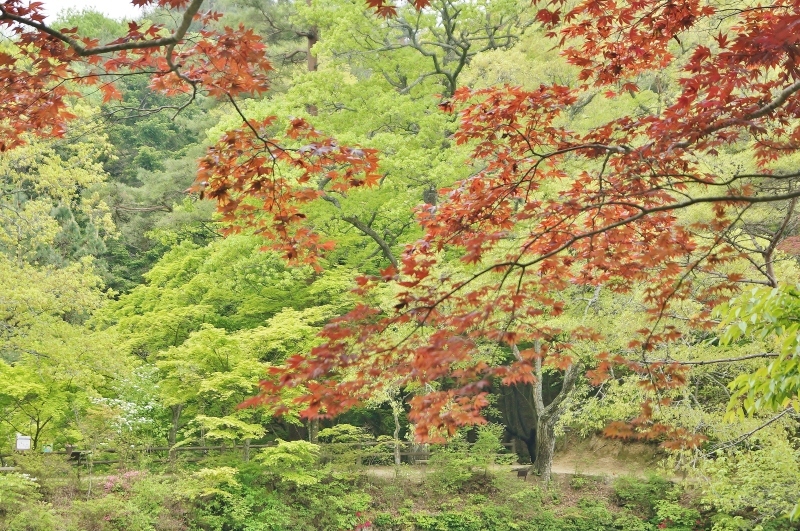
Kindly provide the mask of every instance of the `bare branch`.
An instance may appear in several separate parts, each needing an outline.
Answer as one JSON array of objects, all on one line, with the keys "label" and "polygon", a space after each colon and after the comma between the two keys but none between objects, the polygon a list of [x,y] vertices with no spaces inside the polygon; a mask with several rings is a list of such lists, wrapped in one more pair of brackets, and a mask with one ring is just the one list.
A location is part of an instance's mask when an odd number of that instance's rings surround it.
[{"label": "bare branch", "polygon": [[759,353],[739,357],[721,358],[710,360],[686,361],[682,361],[667,359],[637,361],[637,362],[645,365],[658,364],[675,364],[683,366],[698,366],[739,362],[753,359],[768,358],[775,358],[780,355],[776,353]]},{"label": "bare branch", "polygon": [[750,431],[726,443],[721,444],[711,448],[705,455],[705,457],[711,457],[716,452],[739,444],[752,436],[759,431],[767,427],[776,422],[784,416],[794,411],[791,406],[762,424]]}]

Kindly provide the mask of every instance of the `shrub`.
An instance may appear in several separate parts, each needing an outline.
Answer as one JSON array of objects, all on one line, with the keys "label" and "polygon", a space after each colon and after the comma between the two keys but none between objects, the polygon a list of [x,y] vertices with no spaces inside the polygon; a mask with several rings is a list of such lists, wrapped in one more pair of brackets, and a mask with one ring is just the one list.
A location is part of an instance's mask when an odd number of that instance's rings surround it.
[{"label": "shrub", "polygon": [[2,529],[5,531],[55,531],[59,529],[57,519],[52,511],[52,507],[48,504],[40,503],[31,504],[17,514],[5,521]]},{"label": "shrub", "polygon": [[509,500],[518,506],[524,507],[533,511],[538,510],[542,506],[544,499],[544,495],[541,489],[538,487],[526,488],[510,495]]},{"label": "shrub", "polygon": [[569,481],[569,485],[572,489],[576,490],[580,490],[584,488],[590,484],[591,480],[585,476],[580,475],[573,475]]},{"label": "shrub", "polygon": [[40,499],[39,486],[36,479],[27,474],[13,473],[0,474],[0,517],[7,514],[16,514],[27,504],[34,503]]},{"label": "shrub", "polygon": [[670,481],[652,473],[645,480],[634,476],[626,476],[618,478],[614,483],[614,495],[616,503],[648,519],[653,518],[656,502],[664,498],[671,487]]},{"label": "shrub", "polygon": [[469,449],[470,454],[474,457],[476,466],[480,466],[484,467],[485,471],[488,466],[496,463],[509,464],[513,461],[514,456],[506,453],[506,449],[501,442],[504,430],[504,426],[497,424],[486,424],[477,428],[477,437],[476,441]]},{"label": "shrub", "polygon": [[175,481],[171,478],[160,477],[143,474],[138,480],[130,486],[129,496],[131,501],[141,513],[149,515],[156,531],[171,531],[182,530],[186,527],[183,522],[187,517],[190,507],[189,503],[177,494]]},{"label": "shrub", "polygon": [[579,501],[577,508],[571,510],[570,513],[563,517],[563,523],[561,529],[572,531],[591,531],[608,530],[613,529],[613,516],[606,506],[601,501],[588,499],[584,498]]},{"label": "shrub", "polygon": [[136,482],[144,477],[145,473],[141,471],[137,471],[127,471],[118,475],[108,475],[103,485],[103,488],[106,493],[112,492],[128,492]]},{"label": "shrub", "polygon": [[141,512],[133,505],[113,494],[109,494],[99,498],[82,501],[76,501],[72,506],[72,512],[78,520],[78,528],[82,531],[153,531],[151,516]]},{"label": "shrub", "polygon": [[360,443],[369,442],[373,440],[372,436],[364,429],[359,427],[348,424],[339,424],[332,427],[320,430],[318,434],[318,438],[321,442],[325,442],[333,444],[340,443],[344,444],[349,443]]},{"label": "shrub", "polygon": [[283,483],[289,483],[295,485],[310,485],[318,483],[325,473],[320,466],[320,446],[304,441],[288,441],[278,440],[277,446],[265,448],[256,456],[255,460],[264,466],[267,473],[273,480],[273,485],[277,488]]},{"label": "shrub", "polygon": [[429,462],[430,473],[427,480],[440,494],[450,494],[457,491],[473,477],[472,468],[475,464],[475,459],[467,451],[466,445],[460,437],[449,442],[448,446],[437,449],[431,456]]},{"label": "shrub", "polygon": [[690,531],[695,528],[700,518],[700,514],[696,509],[686,508],[674,502],[667,500],[660,500],[655,503],[655,519],[658,523],[659,529],[664,529],[676,531]]},{"label": "shrub", "polygon": [[654,525],[648,522],[643,520],[625,509],[623,511],[616,515],[613,522],[616,529],[623,531],[653,531],[656,529]]},{"label": "shrub", "polygon": [[365,429],[348,424],[339,424],[333,427],[320,430],[318,436],[319,440],[327,443],[324,447],[324,457],[335,465],[339,470],[351,468],[355,465],[359,465],[369,461],[377,451],[374,439]]},{"label": "shrub", "polygon": [[384,531],[393,531],[400,523],[400,519],[389,513],[379,513],[375,515],[372,521],[373,525],[377,530]]},{"label": "shrub", "polygon": [[58,497],[63,498],[71,498],[76,495],[80,489],[76,470],[63,456],[33,452],[29,452],[15,457],[18,471],[35,478],[39,486],[39,491],[43,497],[48,498]]},{"label": "shrub", "polygon": [[458,492],[467,493],[489,493],[496,492],[497,488],[494,484],[494,478],[489,473],[489,465],[501,462],[506,463],[513,457],[501,454],[506,448],[500,443],[504,427],[494,423],[478,427],[476,443],[470,445],[466,443],[461,433],[448,442],[448,446],[437,449],[431,456],[429,463],[432,472],[429,476],[429,480],[434,487],[443,494]]},{"label": "shrub", "polygon": [[704,463],[702,470],[710,480],[704,489],[702,501],[709,506],[723,513],[749,515],[755,523],[760,523],[780,518],[784,513],[791,511],[797,502],[800,489],[800,450],[795,449],[790,443],[779,438],[774,438],[763,442],[763,448],[751,451],[733,450],[726,453],[720,453],[714,460]]},{"label": "shrub", "polygon": [[748,531],[752,526],[742,516],[733,516],[726,514],[716,514],[711,519],[711,531]]}]

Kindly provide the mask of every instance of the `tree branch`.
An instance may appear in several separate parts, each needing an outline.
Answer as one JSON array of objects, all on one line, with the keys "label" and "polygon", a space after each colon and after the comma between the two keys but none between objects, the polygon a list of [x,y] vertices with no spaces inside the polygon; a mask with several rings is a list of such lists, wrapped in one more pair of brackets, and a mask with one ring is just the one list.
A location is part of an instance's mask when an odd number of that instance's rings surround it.
[{"label": "tree branch", "polygon": [[726,443],[714,447],[705,454],[705,457],[711,457],[713,453],[736,445],[742,442],[761,430],[774,423],[787,414],[793,412],[793,408],[789,407],[762,424],[750,431]]},{"label": "tree branch", "polygon": [[84,57],[120,51],[138,49],[157,48],[165,46],[173,46],[181,41],[189,27],[194,16],[198,11],[204,0],[193,0],[185,11],[178,29],[171,36],[150,40],[139,40],[89,48],[85,47],[76,40],[69,36],[44,24],[8,12],[4,7],[0,6],[0,20],[7,19],[43,32],[69,45],[80,57]]},{"label": "tree branch", "polygon": [[381,249],[384,255],[391,263],[394,268],[397,269],[398,263],[389,245],[376,231],[360,220],[355,216],[342,216],[342,220],[351,224],[359,230],[373,239]]},{"label": "tree branch", "polygon": [[[742,120],[754,120],[765,116],[784,104],[792,95],[800,91],[800,80],[782,90],[778,94],[773,100],[758,109],[739,118],[729,118],[702,131],[696,138],[700,138],[733,125],[740,125]],[[678,148],[685,148],[691,145],[695,141],[683,141],[675,144],[671,147]]]},{"label": "tree branch", "polygon": [[666,359],[643,361],[637,361],[637,362],[645,365],[656,364],[675,364],[685,366],[698,366],[727,363],[733,363],[752,359],[767,358],[775,358],[780,355],[777,353],[759,353],[739,357],[723,358],[710,360],[688,361],[681,361]]},{"label": "tree branch", "polygon": [[128,212],[153,212],[157,211],[172,212],[172,207],[165,205],[158,205],[146,207],[142,206],[131,206],[117,205],[114,207],[116,210],[120,210]]}]

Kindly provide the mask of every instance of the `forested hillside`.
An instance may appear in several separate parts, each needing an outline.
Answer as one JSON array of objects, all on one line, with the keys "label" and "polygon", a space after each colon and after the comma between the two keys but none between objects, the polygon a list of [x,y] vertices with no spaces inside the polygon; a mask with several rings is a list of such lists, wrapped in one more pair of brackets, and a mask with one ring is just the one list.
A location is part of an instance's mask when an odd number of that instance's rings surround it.
[{"label": "forested hillside", "polygon": [[389,3],[379,0],[138,0],[145,13],[138,21],[113,21],[95,12],[68,10],[46,24],[40,3],[6,0],[0,6],[0,527],[10,531],[325,530],[791,530],[800,518],[800,213],[799,3],[606,1],[441,0]]}]

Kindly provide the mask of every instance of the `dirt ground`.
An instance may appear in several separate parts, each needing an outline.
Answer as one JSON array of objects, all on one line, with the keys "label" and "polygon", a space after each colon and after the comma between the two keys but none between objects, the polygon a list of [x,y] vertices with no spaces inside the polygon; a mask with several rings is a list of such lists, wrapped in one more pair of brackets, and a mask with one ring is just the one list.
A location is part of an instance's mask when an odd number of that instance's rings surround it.
[{"label": "dirt ground", "polygon": [[[655,470],[661,457],[656,446],[639,443],[623,443],[616,440],[594,437],[586,440],[564,442],[556,452],[552,470],[554,475],[574,475],[597,476],[612,478],[629,475],[645,476],[647,472]],[[423,477],[427,472],[427,465],[404,466],[397,470],[391,466],[371,466],[367,473],[372,476],[388,479],[394,478],[398,475],[406,477]],[[515,464],[507,466],[497,464],[489,468],[497,473],[505,471],[510,473],[524,465]]]},{"label": "dirt ground", "polygon": [[556,453],[553,465],[553,473],[562,474],[579,474],[593,476],[604,476],[615,477],[627,475],[645,476],[647,472],[655,469],[662,458],[657,446],[640,443],[622,442],[618,440],[596,437],[575,442],[566,441]]}]

